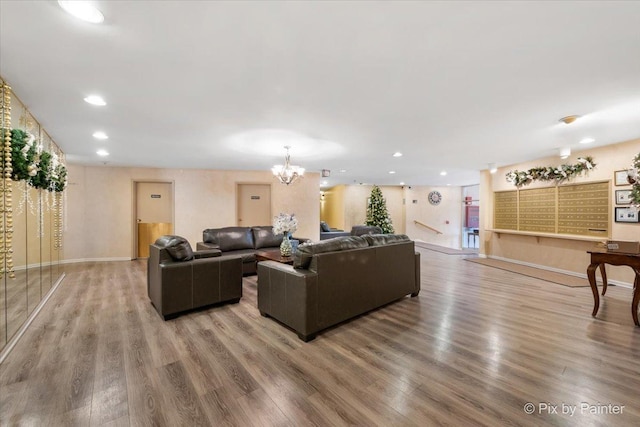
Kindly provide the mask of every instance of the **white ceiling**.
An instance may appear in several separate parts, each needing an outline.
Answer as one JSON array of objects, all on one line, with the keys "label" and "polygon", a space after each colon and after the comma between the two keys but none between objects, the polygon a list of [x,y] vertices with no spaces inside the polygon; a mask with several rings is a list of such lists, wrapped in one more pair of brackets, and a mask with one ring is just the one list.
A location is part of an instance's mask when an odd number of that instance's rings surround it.
[{"label": "white ceiling", "polygon": [[[478,183],[478,172],[492,162],[502,166],[556,154],[560,147],[589,148],[577,142],[587,136],[597,140],[589,146],[607,145],[640,137],[640,1],[492,2],[431,2],[119,1],[93,1],[105,16],[104,24],[86,24],[68,15],[53,1],[0,1],[0,73],[68,156],[69,163],[101,165],[105,160],[95,154],[98,148],[108,149],[107,165],[173,168],[231,169],[267,169],[283,160],[285,144],[291,145],[292,162],[313,171],[331,169],[328,184],[363,182],[380,184],[465,185]],[[100,93],[109,104],[105,107],[92,107],[81,100],[90,93]],[[580,114],[585,117],[569,126],[557,122],[560,116]],[[103,130],[111,137],[102,143],[91,136],[95,130]],[[398,159],[391,156],[396,150],[405,154]]]}]

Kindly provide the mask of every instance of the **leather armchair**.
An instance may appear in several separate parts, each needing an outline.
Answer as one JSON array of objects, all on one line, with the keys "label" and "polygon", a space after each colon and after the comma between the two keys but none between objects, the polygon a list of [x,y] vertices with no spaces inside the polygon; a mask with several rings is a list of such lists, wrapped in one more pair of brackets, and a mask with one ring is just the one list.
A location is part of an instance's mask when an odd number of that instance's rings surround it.
[{"label": "leather armchair", "polygon": [[175,317],[179,314],[189,310],[223,302],[238,302],[242,296],[242,262],[240,256],[221,256],[221,252],[216,249],[194,252],[187,240],[179,236],[163,236],[150,246],[150,256],[148,262],[148,295],[153,305],[164,320]]}]

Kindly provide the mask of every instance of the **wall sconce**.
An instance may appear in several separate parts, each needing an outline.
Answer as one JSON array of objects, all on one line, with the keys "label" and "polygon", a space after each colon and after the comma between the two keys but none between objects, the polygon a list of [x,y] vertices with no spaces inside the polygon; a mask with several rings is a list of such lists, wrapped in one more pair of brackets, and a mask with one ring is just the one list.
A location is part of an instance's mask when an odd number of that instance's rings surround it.
[{"label": "wall sconce", "polygon": [[569,147],[565,147],[560,149],[560,158],[563,159],[567,159],[571,154],[571,150]]},{"label": "wall sconce", "polygon": [[489,171],[492,175],[493,174],[497,172],[497,168],[495,163],[490,163],[488,165]]}]

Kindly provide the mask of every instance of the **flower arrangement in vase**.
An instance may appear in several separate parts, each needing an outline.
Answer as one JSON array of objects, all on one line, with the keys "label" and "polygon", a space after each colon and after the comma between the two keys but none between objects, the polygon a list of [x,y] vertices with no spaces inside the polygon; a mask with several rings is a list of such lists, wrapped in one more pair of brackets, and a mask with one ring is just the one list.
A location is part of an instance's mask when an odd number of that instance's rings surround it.
[{"label": "flower arrangement in vase", "polygon": [[282,256],[291,256],[292,252],[292,246],[289,239],[292,233],[293,233],[297,230],[298,222],[294,214],[281,213],[276,217],[274,217],[273,233],[277,235],[283,234],[283,240],[280,246],[280,252]]}]

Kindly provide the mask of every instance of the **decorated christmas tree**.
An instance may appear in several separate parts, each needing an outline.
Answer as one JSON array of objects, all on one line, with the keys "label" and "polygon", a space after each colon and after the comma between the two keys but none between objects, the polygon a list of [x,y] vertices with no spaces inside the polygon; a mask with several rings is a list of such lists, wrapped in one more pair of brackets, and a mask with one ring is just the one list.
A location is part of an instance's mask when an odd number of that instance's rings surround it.
[{"label": "decorated christmas tree", "polygon": [[374,185],[367,207],[367,212],[366,225],[371,226],[377,226],[381,228],[383,233],[388,234],[394,233],[393,225],[386,206],[386,202],[379,187]]}]

